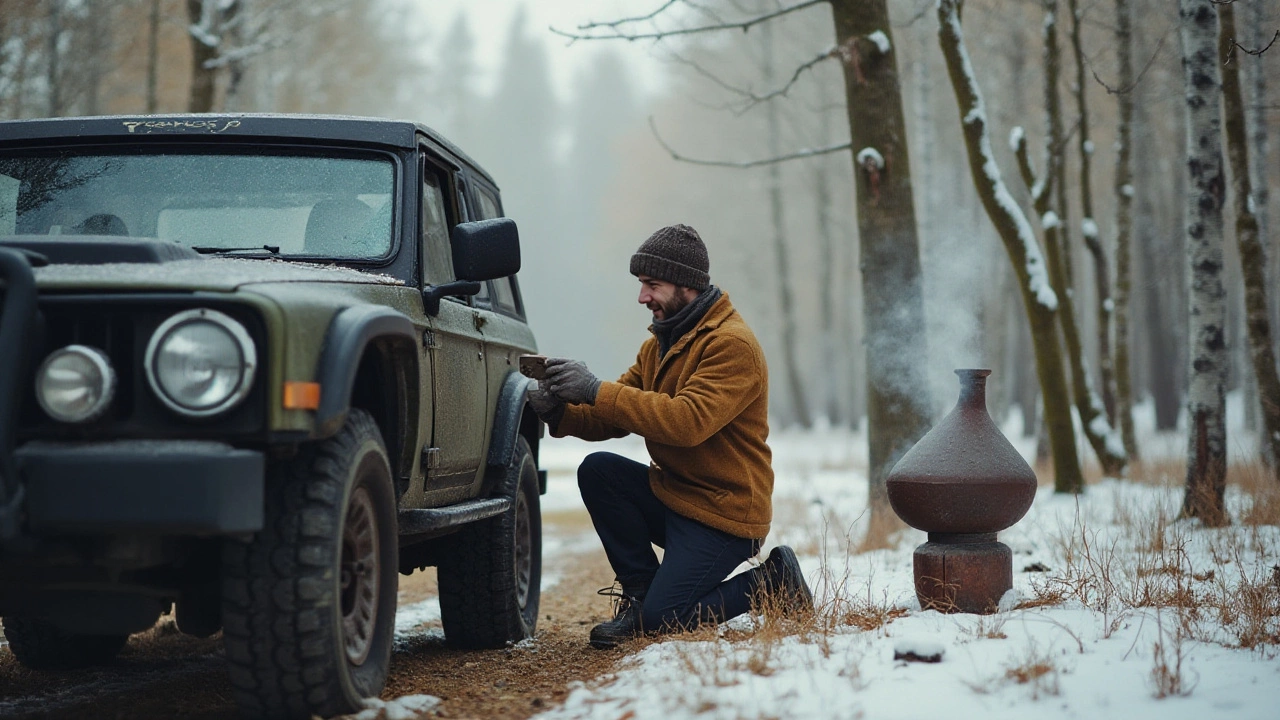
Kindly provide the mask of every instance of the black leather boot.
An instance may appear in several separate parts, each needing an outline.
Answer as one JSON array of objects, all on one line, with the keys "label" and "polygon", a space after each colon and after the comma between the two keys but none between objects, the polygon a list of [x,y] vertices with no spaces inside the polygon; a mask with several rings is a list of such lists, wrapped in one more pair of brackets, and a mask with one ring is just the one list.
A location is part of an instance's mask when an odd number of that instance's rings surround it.
[{"label": "black leather boot", "polygon": [[788,546],[776,546],[770,553],[766,561],[760,565],[762,585],[769,593],[780,600],[785,614],[794,615],[813,612],[814,606],[812,593],[805,580],[797,558],[793,550]]},{"label": "black leather boot", "polygon": [[598,594],[615,597],[614,618],[593,627],[590,632],[590,645],[598,649],[609,649],[625,641],[639,636],[643,631],[641,616],[644,594],[628,592],[626,588],[619,590],[615,588],[606,588],[598,591]]}]

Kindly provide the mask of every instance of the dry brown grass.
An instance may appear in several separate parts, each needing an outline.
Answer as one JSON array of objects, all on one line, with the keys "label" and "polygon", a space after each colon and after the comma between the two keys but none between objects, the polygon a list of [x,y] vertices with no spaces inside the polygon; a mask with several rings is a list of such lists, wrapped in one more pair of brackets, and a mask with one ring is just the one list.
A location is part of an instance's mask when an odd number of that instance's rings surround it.
[{"label": "dry brown grass", "polygon": [[1228,485],[1238,487],[1245,498],[1243,509],[1239,513],[1238,521],[1242,524],[1248,526],[1280,525],[1280,480],[1260,462],[1248,464],[1237,464],[1228,467]]},{"label": "dry brown grass", "polygon": [[1158,639],[1154,642],[1152,652],[1153,664],[1151,676],[1154,697],[1159,698],[1189,695],[1194,687],[1195,682],[1188,678],[1184,666],[1188,636],[1186,623],[1180,618],[1171,630],[1166,632],[1160,614],[1156,613]]},{"label": "dry brown grass", "polygon": [[1034,700],[1044,695],[1055,696],[1060,695],[1060,670],[1054,662],[1053,653],[1047,649],[1042,649],[1033,641],[1028,643],[1021,657],[1014,657],[1009,665],[1005,666],[1004,680],[1029,687]]}]

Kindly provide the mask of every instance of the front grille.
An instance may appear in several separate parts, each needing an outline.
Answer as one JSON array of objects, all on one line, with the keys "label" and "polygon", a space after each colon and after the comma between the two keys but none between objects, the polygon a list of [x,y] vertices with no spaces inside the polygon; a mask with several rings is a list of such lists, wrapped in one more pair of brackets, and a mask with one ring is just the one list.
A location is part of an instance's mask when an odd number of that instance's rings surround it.
[{"label": "front grille", "polygon": [[[205,420],[192,420],[171,412],[151,392],[143,367],[147,342],[156,328],[172,314],[194,307],[211,307],[232,316],[246,327],[258,348],[260,358],[265,358],[265,331],[257,315],[244,306],[195,300],[189,296],[142,297],[130,296],[41,296],[39,303],[40,312],[28,376],[19,416],[18,439],[57,439],[213,438],[232,441],[260,438],[265,428],[265,362],[260,362],[252,391],[242,404],[225,415]],[[35,398],[34,378],[39,365],[51,352],[74,343],[97,348],[107,355],[117,375],[117,386],[114,400],[103,417],[86,424],[71,425],[55,422],[43,412]]]},{"label": "front grille", "polygon": [[134,374],[131,369],[140,366],[141,358],[135,352],[136,321],[127,315],[98,308],[54,308],[43,309],[44,352],[33,358],[33,372],[48,354],[60,348],[74,344],[85,345],[101,350],[106,354],[117,374],[116,396],[103,421],[119,420],[131,416],[134,405]]}]

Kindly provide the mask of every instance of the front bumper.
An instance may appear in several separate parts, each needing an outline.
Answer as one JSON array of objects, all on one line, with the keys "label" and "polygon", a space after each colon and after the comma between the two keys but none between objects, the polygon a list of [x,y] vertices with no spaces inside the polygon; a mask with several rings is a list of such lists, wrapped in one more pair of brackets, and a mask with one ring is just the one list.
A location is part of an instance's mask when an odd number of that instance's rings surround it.
[{"label": "front bumper", "polygon": [[257,532],[263,528],[264,458],[261,452],[234,448],[224,443],[200,441],[117,441],[97,443],[30,442],[18,448],[14,455],[24,487],[26,527],[35,535],[120,533],[210,536]]}]

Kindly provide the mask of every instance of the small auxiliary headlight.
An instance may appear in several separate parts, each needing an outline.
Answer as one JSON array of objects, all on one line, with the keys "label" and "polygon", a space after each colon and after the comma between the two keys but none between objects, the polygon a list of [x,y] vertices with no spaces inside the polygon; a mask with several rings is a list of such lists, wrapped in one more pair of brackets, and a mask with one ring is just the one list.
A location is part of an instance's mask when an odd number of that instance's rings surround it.
[{"label": "small auxiliary headlight", "polygon": [[72,344],[53,352],[42,363],[37,372],[35,392],[38,403],[51,418],[64,423],[84,423],[100,417],[113,400],[116,383],[116,376],[109,359],[102,351],[88,346]]}]

